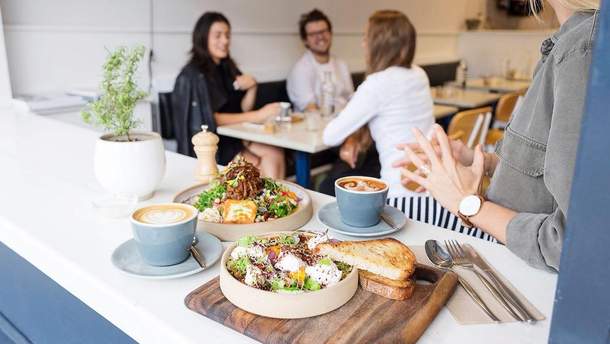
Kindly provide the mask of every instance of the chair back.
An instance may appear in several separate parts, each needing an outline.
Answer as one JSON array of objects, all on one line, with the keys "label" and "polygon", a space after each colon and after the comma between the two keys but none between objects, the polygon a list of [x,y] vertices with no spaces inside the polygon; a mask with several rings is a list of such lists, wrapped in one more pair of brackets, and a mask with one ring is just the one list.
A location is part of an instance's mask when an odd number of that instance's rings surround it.
[{"label": "chair back", "polygon": [[472,138],[471,142],[478,142],[479,133],[486,113],[490,113],[493,109],[490,107],[484,107],[458,112],[452,119],[449,125],[447,133],[452,138],[461,140],[464,144],[468,144],[469,139],[477,122],[477,119],[480,118],[476,135]]},{"label": "chair back", "polygon": [[522,94],[518,92],[514,92],[516,93],[511,93],[503,95],[499,100],[496,107],[495,114],[495,121],[508,122],[515,108],[518,99]]}]

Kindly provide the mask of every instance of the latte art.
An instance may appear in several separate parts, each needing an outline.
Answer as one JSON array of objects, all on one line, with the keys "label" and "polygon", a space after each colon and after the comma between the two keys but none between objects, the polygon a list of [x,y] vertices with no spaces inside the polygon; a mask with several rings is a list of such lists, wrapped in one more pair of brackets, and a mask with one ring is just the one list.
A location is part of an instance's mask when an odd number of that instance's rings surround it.
[{"label": "latte art", "polygon": [[134,219],[139,222],[156,225],[165,224],[169,224],[181,222],[193,216],[193,210],[185,206],[177,205],[159,205],[157,206],[151,206],[143,208],[135,212],[133,216]]},{"label": "latte art", "polygon": [[143,214],[142,215],[140,221],[153,224],[165,224],[177,222],[187,218],[187,214],[184,210],[178,209],[171,209],[167,210],[152,210]]}]

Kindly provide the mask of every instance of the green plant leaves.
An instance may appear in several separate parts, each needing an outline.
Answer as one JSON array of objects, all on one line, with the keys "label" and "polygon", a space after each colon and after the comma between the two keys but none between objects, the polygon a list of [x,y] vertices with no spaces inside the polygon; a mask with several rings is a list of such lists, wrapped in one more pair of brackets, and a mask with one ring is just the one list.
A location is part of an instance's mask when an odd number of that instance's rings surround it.
[{"label": "green plant leaves", "polygon": [[129,131],[139,125],[139,121],[135,120],[133,112],[137,102],[147,97],[147,93],[137,89],[137,84],[134,79],[137,68],[144,55],[145,47],[140,45],[131,49],[120,47],[110,53],[103,67],[103,79],[100,84],[101,94],[100,98],[90,104],[81,114],[84,122],[103,127],[107,131],[112,132],[116,137],[126,136],[129,141]]}]

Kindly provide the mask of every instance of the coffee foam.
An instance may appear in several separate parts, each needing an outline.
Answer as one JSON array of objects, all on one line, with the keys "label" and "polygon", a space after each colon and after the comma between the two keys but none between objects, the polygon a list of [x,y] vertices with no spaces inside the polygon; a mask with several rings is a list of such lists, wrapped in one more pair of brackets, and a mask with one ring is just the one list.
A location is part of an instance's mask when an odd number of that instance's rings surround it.
[{"label": "coffee foam", "polygon": [[144,223],[157,225],[158,224],[170,224],[183,221],[189,218],[193,215],[193,211],[189,208],[179,205],[157,205],[143,208],[138,210],[133,214],[133,218],[137,221]]},{"label": "coffee foam", "polygon": [[337,181],[337,185],[343,189],[355,192],[375,192],[384,190],[387,186],[384,182],[367,178],[357,177],[345,177]]}]

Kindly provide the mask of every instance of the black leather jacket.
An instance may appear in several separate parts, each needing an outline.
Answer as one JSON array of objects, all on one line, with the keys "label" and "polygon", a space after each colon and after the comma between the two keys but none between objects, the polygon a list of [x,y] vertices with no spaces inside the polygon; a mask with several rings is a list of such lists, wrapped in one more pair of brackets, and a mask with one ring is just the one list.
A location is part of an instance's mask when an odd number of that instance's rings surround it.
[{"label": "black leather jacket", "polygon": [[[201,130],[201,126],[205,124],[210,132],[216,132],[217,127],[214,115],[227,101],[227,95],[222,89],[217,80],[209,80],[197,65],[189,63],[182,70],[176,79],[171,98],[174,133],[177,143],[177,149],[179,153],[191,156],[195,156],[191,140],[192,136]],[[216,159],[219,163],[223,164],[231,160],[243,148],[241,141],[220,137],[219,148]]]}]

